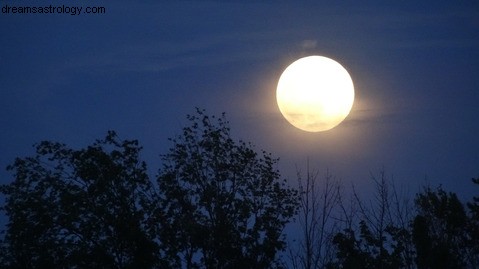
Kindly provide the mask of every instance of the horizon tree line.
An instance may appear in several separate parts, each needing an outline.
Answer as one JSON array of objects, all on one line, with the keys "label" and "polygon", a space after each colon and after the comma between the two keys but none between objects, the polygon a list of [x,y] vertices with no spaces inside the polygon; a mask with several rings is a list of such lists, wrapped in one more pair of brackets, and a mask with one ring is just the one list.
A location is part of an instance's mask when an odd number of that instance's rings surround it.
[{"label": "horizon tree line", "polygon": [[[437,188],[426,187],[412,199],[399,193],[395,185],[383,172],[372,178],[375,188],[372,198],[365,200],[353,188],[348,197],[340,183],[329,172],[322,178],[308,167],[304,176],[298,169],[297,187],[290,186],[281,176],[276,166],[279,159],[264,151],[257,151],[251,143],[233,140],[224,112],[220,117],[210,116],[198,108],[195,114],[186,116],[191,125],[183,128],[181,134],[171,139],[171,148],[161,156],[162,165],[154,179],[147,174],[147,163],[140,158],[142,148],[136,140],[121,140],[114,131],[109,131],[105,137],[82,149],[73,149],[59,142],[44,141],[35,145],[35,156],[16,159],[7,169],[13,174],[13,182],[0,186],[5,201],[1,208],[9,219],[0,242],[0,268],[277,268],[310,269],[349,268],[479,268],[479,196],[466,203],[461,202],[456,194]],[[287,238],[284,229],[287,224],[296,225],[300,233],[296,238]],[[478,177],[472,183],[479,184]]]}]

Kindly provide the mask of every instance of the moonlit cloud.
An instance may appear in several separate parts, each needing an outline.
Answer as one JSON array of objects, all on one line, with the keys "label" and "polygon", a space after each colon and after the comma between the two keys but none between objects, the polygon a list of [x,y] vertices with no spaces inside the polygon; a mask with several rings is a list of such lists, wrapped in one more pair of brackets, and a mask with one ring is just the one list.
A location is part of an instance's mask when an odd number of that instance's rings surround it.
[{"label": "moonlit cloud", "polygon": [[318,41],[316,40],[306,39],[308,40],[304,40],[301,44],[301,47],[305,49],[313,49],[317,47],[318,43]]}]

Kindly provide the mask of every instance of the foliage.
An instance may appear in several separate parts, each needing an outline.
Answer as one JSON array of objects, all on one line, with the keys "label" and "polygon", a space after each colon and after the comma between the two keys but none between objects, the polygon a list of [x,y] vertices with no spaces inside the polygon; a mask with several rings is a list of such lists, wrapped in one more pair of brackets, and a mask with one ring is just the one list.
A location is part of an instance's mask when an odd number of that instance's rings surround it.
[{"label": "foliage", "polygon": [[[469,221],[467,226],[467,230],[469,231],[468,235],[470,235],[466,239],[466,250],[467,248],[466,256],[468,263],[471,268],[479,268],[479,207],[479,196],[472,197],[472,201],[467,203],[467,207],[469,210],[470,215]],[[477,178],[473,178],[472,181],[479,188],[479,177]]]},{"label": "foliage", "polygon": [[36,145],[36,156],[16,160],[8,169],[14,173],[14,180],[11,184],[1,186],[0,191],[7,197],[4,209],[9,219],[3,247],[2,267],[21,268],[143,268],[152,267],[157,259],[157,244],[152,240],[148,225],[148,211],[143,209],[147,203],[151,185],[146,172],[146,163],[138,161],[141,148],[136,141],[120,141],[114,132],[109,132],[105,139],[96,141],[93,145],[81,150],[73,150],[60,143],[42,142]]},{"label": "foliage", "polygon": [[295,213],[297,206],[296,191],[287,187],[285,181],[281,181],[279,172],[274,168],[277,161],[264,151],[260,154],[256,153],[250,144],[241,141],[236,144],[230,136],[230,130],[224,116],[217,119],[208,117],[203,111],[198,109],[197,115],[187,116],[192,125],[183,129],[183,133],[171,141],[174,145],[167,154],[163,156],[164,165],[158,177],[160,193],[159,204],[164,210],[163,215],[159,216],[163,224],[163,228],[160,232],[160,237],[167,242],[165,252],[172,255],[177,267],[196,268],[269,268],[278,262],[277,253],[285,248],[285,241],[282,232],[285,225]]},{"label": "foliage", "polygon": [[6,198],[4,210],[9,218],[6,233],[0,248],[0,267],[5,268],[250,268],[271,268],[279,265],[278,252],[285,248],[283,228],[297,210],[297,192],[286,185],[275,168],[277,160],[264,151],[260,154],[254,151],[251,145],[241,141],[236,143],[231,139],[229,128],[223,114],[215,126],[201,109],[196,116],[187,116],[193,125],[183,129],[183,134],[172,140],[174,146],[162,157],[164,164],[154,185],[147,175],[146,163],[139,160],[141,148],[136,140],[122,142],[114,132],[84,149],[74,150],[61,143],[42,142],[36,146],[36,156],[16,160],[8,169],[14,173],[14,181],[0,187],[0,191]]},{"label": "foliage", "polygon": [[413,237],[417,252],[417,268],[477,268],[479,262],[477,234],[478,227],[475,214],[476,214],[475,207],[478,198],[474,198],[475,203],[468,204],[471,210],[471,214],[468,214],[463,204],[454,193],[448,193],[440,187],[435,191],[427,188],[421,193],[417,195],[416,202],[418,210],[418,214],[415,218],[413,224]]},{"label": "foliage", "polygon": [[[417,194],[413,207],[403,206],[408,204],[406,200],[401,202],[393,185],[391,193],[386,181],[382,176],[380,180],[375,180],[376,186],[376,192],[372,201],[366,206],[353,190],[355,203],[358,209],[359,214],[354,217],[358,222],[357,226],[353,225],[354,221],[349,220],[344,229],[336,234],[331,242],[336,248],[335,259],[322,268],[443,268],[451,269],[458,268],[479,268],[479,224],[478,219],[479,197],[474,197],[472,202],[466,204],[469,211],[454,193],[448,193],[440,187],[435,191],[428,187],[421,192]],[[352,215],[347,216],[343,209],[343,219],[350,219]],[[479,179],[472,179],[475,184],[479,184]]]},{"label": "foliage", "polygon": [[[46,141],[36,144],[35,156],[16,159],[7,169],[13,173],[13,182],[0,186],[0,192],[6,197],[2,209],[9,218],[3,238],[0,242],[0,268],[278,268],[283,266],[280,255],[287,247],[283,228],[296,215],[301,233],[295,249],[290,248],[291,267],[304,269],[361,268],[479,268],[479,196],[474,197],[470,202],[464,203],[453,193],[427,187],[417,194],[413,203],[399,195],[392,181],[387,181],[383,171],[379,178],[373,177],[375,189],[370,200],[364,202],[354,190],[347,206],[339,183],[328,173],[320,185],[317,181],[317,173],[310,173],[309,166],[305,180],[298,171],[298,190],[289,187],[275,168],[278,160],[265,152],[257,153],[251,144],[233,140],[225,117],[209,117],[199,108],[196,114],[187,117],[191,125],[182,129],[182,133],[171,140],[173,145],[162,158],[163,164],[154,183],[147,174],[146,163],[140,160],[141,148],[136,140],[122,140],[111,130],[104,138],[83,149],[75,150],[60,143]],[[479,178],[474,178],[473,183],[479,186]]]},{"label": "foliage", "polygon": [[354,202],[358,209],[357,222],[357,228],[349,223],[343,230],[335,235],[332,242],[337,247],[336,257],[336,261],[330,263],[329,268],[410,268],[412,262],[410,258],[410,233],[407,224],[408,214],[407,201],[400,201],[397,191],[394,185],[389,185],[385,175],[382,171],[379,179],[373,178],[376,189],[372,200],[367,206],[359,197],[357,193],[353,190]]}]

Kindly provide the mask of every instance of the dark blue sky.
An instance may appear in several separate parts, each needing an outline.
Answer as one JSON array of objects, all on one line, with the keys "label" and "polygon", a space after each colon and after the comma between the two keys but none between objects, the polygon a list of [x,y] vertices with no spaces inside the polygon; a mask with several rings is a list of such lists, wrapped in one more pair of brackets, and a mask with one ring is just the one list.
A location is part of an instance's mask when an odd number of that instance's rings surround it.
[{"label": "dark blue sky", "polygon": [[[53,1],[53,5],[94,5],[106,7],[106,14],[83,14],[75,16],[64,14],[0,14],[0,183],[11,182],[11,175],[2,169],[16,157],[33,154],[33,143],[43,140],[62,141],[74,147],[82,147],[105,135],[108,129],[116,130],[122,138],[139,139],[144,146],[144,158],[150,165],[153,175],[160,164],[158,156],[170,148],[167,138],[176,135],[187,122],[185,116],[197,107],[205,108],[211,115],[226,112],[235,138],[253,142],[258,150],[264,149],[281,158],[279,169],[294,182],[295,166],[305,167],[308,157],[313,168],[329,171],[347,183],[351,182],[367,191],[371,185],[370,174],[383,169],[399,183],[415,193],[427,177],[432,185],[442,184],[445,188],[468,197],[472,194],[470,178],[479,176],[479,4],[474,1],[449,1],[440,5],[437,1],[401,1],[391,4],[380,1],[312,1],[299,4],[289,1],[144,1],[140,4],[127,1]],[[308,133],[295,129],[280,115],[275,98],[276,83],[284,68],[296,59],[309,55],[323,55],[337,60],[349,71],[355,84],[356,98],[352,111],[346,120],[335,129],[322,133]],[[0,0],[2,6],[45,5],[51,2]]]}]

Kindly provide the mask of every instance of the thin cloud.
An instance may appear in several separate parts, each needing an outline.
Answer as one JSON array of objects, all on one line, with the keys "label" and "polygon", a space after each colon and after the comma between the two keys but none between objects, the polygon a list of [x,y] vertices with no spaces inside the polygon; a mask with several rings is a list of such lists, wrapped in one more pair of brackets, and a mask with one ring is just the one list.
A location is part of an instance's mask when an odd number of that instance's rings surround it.
[{"label": "thin cloud", "polygon": [[[192,67],[201,67],[246,61],[258,61],[270,59],[276,57],[286,50],[289,43],[290,32],[286,31],[280,32],[259,31],[257,32],[245,32],[221,34],[194,39],[187,42],[168,41],[160,40],[152,41],[147,45],[132,44],[120,46],[113,50],[103,51],[99,51],[94,55],[87,57],[80,57],[79,61],[74,61],[68,68],[77,68],[89,70],[93,72],[102,72],[102,70],[116,71],[153,72],[158,72],[181,68]],[[300,45],[304,47],[304,43]]]}]

